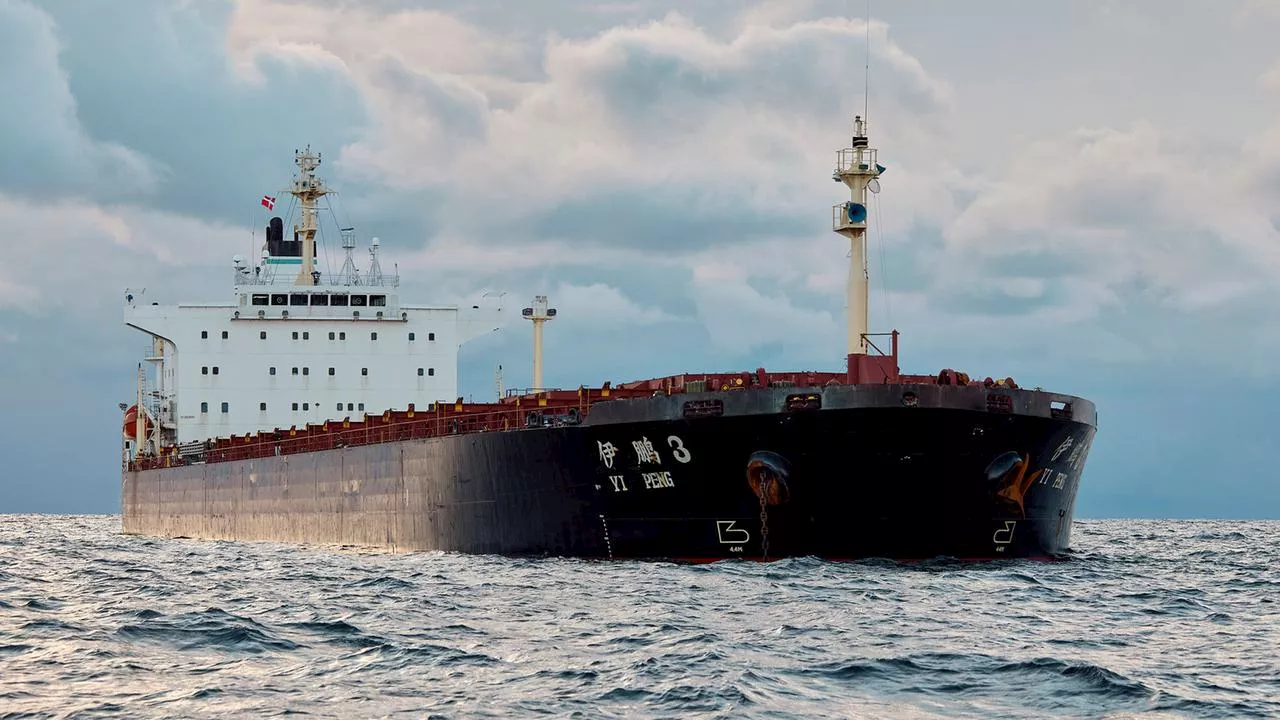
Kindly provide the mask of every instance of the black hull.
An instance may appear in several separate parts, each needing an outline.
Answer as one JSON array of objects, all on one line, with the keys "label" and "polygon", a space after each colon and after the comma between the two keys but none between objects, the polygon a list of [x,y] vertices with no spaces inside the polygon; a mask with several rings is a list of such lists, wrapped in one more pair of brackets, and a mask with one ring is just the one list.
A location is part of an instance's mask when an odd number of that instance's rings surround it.
[{"label": "black hull", "polygon": [[[125,531],[137,534],[380,546],[398,550],[702,561],[817,556],[825,558],[1054,557],[1069,547],[1075,496],[1096,425],[1091,403],[1071,397],[1071,418],[1052,412],[1048,393],[1004,391],[1013,401],[992,409],[986,389],[927,386],[873,386],[823,389],[820,409],[785,410],[787,393],[781,390],[675,396],[603,403],[583,425],[481,433],[365,446],[295,455],[124,473]],[[722,416],[683,417],[690,400],[719,400]],[[904,392],[913,393],[912,406],[904,406]]]}]

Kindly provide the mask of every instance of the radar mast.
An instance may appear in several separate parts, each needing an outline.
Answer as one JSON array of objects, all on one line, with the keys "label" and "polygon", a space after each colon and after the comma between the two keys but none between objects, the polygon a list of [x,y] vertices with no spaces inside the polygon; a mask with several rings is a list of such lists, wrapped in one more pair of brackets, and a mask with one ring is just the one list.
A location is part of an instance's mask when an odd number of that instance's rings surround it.
[{"label": "radar mast", "polygon": [[315,237],[318,228],[317,221],[317,201],[332,191],[314,174],[321,161],[320,153],[313,153],[308,144],[303,151],[295,151],[295,162],[299,168],[299,172],[288,192],[299,200],[301,208],[301,225],[294,225],[294,232],[302,241],[302,263],[294,285],[314,285],[317,281],[314,275]]}]

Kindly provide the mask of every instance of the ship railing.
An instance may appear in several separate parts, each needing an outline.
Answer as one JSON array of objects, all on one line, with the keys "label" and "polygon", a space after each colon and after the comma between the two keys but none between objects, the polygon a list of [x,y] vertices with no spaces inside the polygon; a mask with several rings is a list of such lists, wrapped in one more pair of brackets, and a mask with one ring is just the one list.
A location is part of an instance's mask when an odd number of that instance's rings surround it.
[{"label": "ship railing", "polygon": [[534,396],[542,392],[563,392],[562,388],[556,387],[554,388],[507,388],[504,392],[504,397],[507,398]]},{"label": "ship railing", "polygon": [[852,148],[838,150],[834,174],[837,180],[840,174],[856,172],[874,172],[877,167],[877,160],[878,150],[866,147]]},{"label": "ship railing", "polygon": [[407,410],[388,410],[379,415],[362,415],[360,420],[350,418],[225,438],[216,438],[203,442],[203,452],[198,454],[190,444],[165,448],[159,456],[147,456],[130,463],[129,468],[135,470],[250,459],[451,435],[575,425],[584,420],[591,405],[604,400],[649,397],[656,393],[650,388],[614,388],[606,382],[601,388],[580,387],[576,390],[545,390],[530,395],[506,398],[494,403],[434,403],[424,410],[418,410],[411,404]]},{"label": "ship railing", "polygon": [[[399,273],[384,274],[381,278],[370,279],[362,276],[349,276],[339,273],[320,273],[314,286],[337,287],[399,287]],[[292,285],[292,281],[298,271],[294,270],[278,269],[270,273],[257,274],[236,272],[233,283],[237,286],[260,286],[264,287]],[[288,269],[293,266],[281,266]]]},{"label": "ship railing", "polygon": [[387,410],[378,415],[363,414],[359,419],[348,418],[240,436],[222,437],[164,448],[158,456],[145,456],[127,464],[130,471],[251,459],[452,435],[573,425],[583,422],[595,402],[697,392],[743,390],[762,387],[820,387],[841,381],[845,374],[813,371],[771,374],[760,368],[753,372],[687,375],[683,374],[614,386],[606,382],[599,388],[580,387],[575,390],[546,390],[503,398],[493,403],[434,403],[425,409]]},{"label": "ship railing", "polygon": [[168,448],[158,456],[144,457],[129,464],[130,469],[139,470],[188,465],[201,460],[207,463],[250,459],[451,435],[573,425],[579,424],[585,416],[590,403],[601,398],[572,392],[575,402],[546,403],[438,404],[426,410],[388,411],[380,415],[366,415],[360,420],[345,419],[336,421],[208,441],[198,456],[187,446],[180,453],[177,448]]},{"label": "ship railing", "polygon": [[[898,357],[898,343],[899,333],[896,329],[890,332],[870,333],[863,333],[861,336],[867,347],[875,351],[878,355],[896,358]],[[886,353],[871,340],[872,337],[891,337],[890,353]]]}]

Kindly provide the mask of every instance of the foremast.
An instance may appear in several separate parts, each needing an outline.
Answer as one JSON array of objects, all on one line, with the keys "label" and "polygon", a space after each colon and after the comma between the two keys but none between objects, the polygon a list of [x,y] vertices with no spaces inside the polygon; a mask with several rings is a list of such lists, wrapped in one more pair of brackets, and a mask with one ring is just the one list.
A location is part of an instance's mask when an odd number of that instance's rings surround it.
[{"label": "foremast", "polygon": [[322,161],[319,153],[313,153],[308,144],[303,151],[295,150],[295,163],[299,168],[299,172],[288,192],[299,200],[301,211],[301,225],[294,225],[295,236],[302,240],[302,263],[294,285],[316,285],[318,280],[314,265],[315,247],[315,237],[318,228],[317,217],[317,201],[332,192],[316,175],[316,170]]},{"label": "foremast", "polygon": [[833,180],[844,183],[850,189],[851,199],[833,207],[833,231],[847,238],[850,244],[847,290],[847,353],[849,382],[886,381],[897,377],[896,354],[896,331],[893,354],[886,363],[883,353],[873,356],[868,352],[875,347],[869,338],[869,281],[866,234],[868,225],[868,194],[880,191],[878,178],[886,169],[877,163],[877,150],[869,146],[866,122],[862,116],[854,116],[854,132],[850,146],[838,151]]}]

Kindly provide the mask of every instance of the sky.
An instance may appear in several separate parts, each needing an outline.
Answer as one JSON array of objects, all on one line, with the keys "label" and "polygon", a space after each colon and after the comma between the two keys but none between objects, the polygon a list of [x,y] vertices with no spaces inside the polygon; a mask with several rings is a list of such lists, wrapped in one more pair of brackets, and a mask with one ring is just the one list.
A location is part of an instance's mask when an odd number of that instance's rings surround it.
[{"label": "sky", "polygon": [[[496,291],[514,308],[546,293],[559,315],[546,329],[545,384],[571,388],[683,372],[763,368],[841,370],[847,242],[830,231],[830,207],[848,196],[830,177],[836,151],[848,144],[852,115],[868,108],[871,138],[887,170],[871,210],[871,330],[901,330],[903,371],[928,374],[949,367],[1087,397],[1099,406],[1099,430],[1077,501],[1078,517],[1280,518],[1280,474],[1273,467],[1280,388],[1280,49],[1280,0],[881,1],[867,2],[700,0],[679,3],[467,0],[427,2],[140,0],[121,7],[68,0],[0,0],[0,310],[0,387],[10,407],[0,441],[0,512],[118,513],[120,401],[130,401],[145,336],[122,325],[123,289],[145,287],[149,302],[217,301],[229,297],[232,254],[255,254],[250,229],[263,221],[257,199],[290,181],[294,149],[307,144],[323,153],[322,177],[339,190],[336,211],[362,238],[381,237],[383,265],[398,267],[407,301],[455,303]],[[530,326],[519,323],[466,345],[460,356],[461,391],[478,401],[492,397],[499,363],[509,388],[530,384]]]}]

